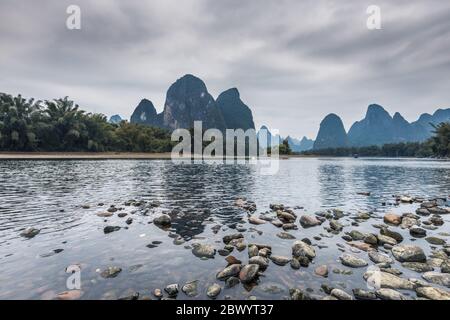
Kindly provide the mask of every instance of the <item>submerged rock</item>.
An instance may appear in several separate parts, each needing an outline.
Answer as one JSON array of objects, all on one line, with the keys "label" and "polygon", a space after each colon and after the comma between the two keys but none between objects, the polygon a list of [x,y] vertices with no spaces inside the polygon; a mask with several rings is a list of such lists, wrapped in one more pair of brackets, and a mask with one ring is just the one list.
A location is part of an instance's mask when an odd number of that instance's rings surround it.
[{"label": "submerged rock", "polygon": [[239,264],[234,264],[225,268],[216,275],[216,278],[220,280],[225,280],[233,276],[237,276],[240,273],[241,269],[241,265]]},{"label": "submerged rock", "polygon": [[372,270],[366,272],[363,276],[366,281],[375,286],[381,288],[400,289],[409,290],[413,290],[417,286],[409,280],[401,278],[393,274],[381,271]]},{"label": "submerged rock", "polygon": [[288,240],[292,240],[297,238],[289,233],[285,232],[281,232],[276,235],[276,236],[282,239]]},{"label": "submerged rock", "polygon": [[429,237],[425,239],[428,243],[435,245],[445,245],[446,243],[447,242],[443,239],[436,237]]},{"label": "submerged rock", "polygon": [[274,263],[280,266],[283,266],[290,262],[291,259],[288,258],[283,256],[277,256],[273,255],[275,256],[270,256],[270,260]]},{"label": "submerged rock", "polygon": [[395,225],[400,225],[402,221],[402,217],[398,215],[391,213],[389,213],[384,216],[384,222],[388,224]]},{"label": "submerged rock", "polygon": [[117,277],[117,275],[123,270],[119,267],[113,266],[107,268],[100,273],[101,277],[106,278],[113,278]]},{"label": "submerged rock", "polygon": [[216,251],[213,246],[205,244],[195,243],[191,245],[193,246],[192,252],[196,257],[203,258],[214,258]]},{"label": "submerged rock", "polygon": [[247,264],[249,265],[245,265],[241,270],[239,274],[239,279],[244,283],[249,283],[253,281],[256,277],[258,273],[259,269],[259,265],[255,264]]},{"label": "submerged rock", "polygon": [[171,285],[167,285],[164,289],[166,292],[170,297],[174,297],[178,295],[179,290],[178,288],[178,284],[169,284]]},{"label": "submerged rock", "polygon": [[371,261],[372,261],[377,264],[382,263],[391,264],[395,261],[392,258],[387,255],[386,255],[374,250],[370,250],[368,254]]},{"label": "submerged rock", "polygon": [[182,288],[182,290],[187,296],[191,297],[194,297],[198,295],[198,280],[197,280],[186,283]]},{"label": "submerged rock", "polygon": [[40,230],[36,228],[30,227],[28,227],[20,233],[20,236],[30,239],[34,237],[40,233]]},{"label": "submerged rock", "polygon": [[392,289],[380,289],[376,291],[376,294],[380,299],[385,300],[407,300],[407,299],[404,295],[399,292]]},{"label": "submerged rock", "polygon": [[418,287],[416,290],[417,296],[422,297],[433,300],[450,300],[450,292],[445,291],[441,289],[432,287]]},{"label": "submerged rock", "polygon": [[213,298],[213,299],[217,297],[220,293],[222,288],[221,287],[221,286],[217,284],[214,284],[209,287],[208,287],[207,291],[207,295],[209,298]]},{"label": "submerged rock", "polygon": [[303,215],[300,219],[300,224],[301,224],[303,228],[308,228],[320,225],[322,222],[319,220],[314,216]]},{"label": "submerged rock", "polygon": [[255,256],[249,259],[249,264],[255,264],[259,265],[260,269],[263,270],[267,268],[269,264],[269,259],[266,258],[261,256]]},{"label": "submerged rock", "polygon": [[368,265],[368,263],[364,260],[350,254],[344,253],[346,254],[341,255],[340,258],[342,264],[349,267],[356,268],[364,267]]},{"label": "submerged rock", "polygon": [[56,297],[57,300],[76,300],[80,298],[82,296],[83,292],[80,290],[68,290],[70,291],[65,291],[57,294]]},{"label": "submerged rock", "polygon": [[416,262],[405,262],[401,264],[403,267],[416,272],[421,273],[432,271],[435,269],[426,263]]},{"label": "submerged rock", "polygon": [[316,257],[316,254],[314,248],[303,241],[295,241],[292,247],[292,255],[297,258],[302,257],[306,257],[311,260]]},{"label": "submerged rock", "polygon": [[121,227],[117,226],[107,226],[105,227],[104,227],[103,231],[106,235],[107,234],[117,231],[121,229]]},{"label": "submerged rock", "polygon": [[322,266],[318,266],[315,270],[315,274],[322,277],[328,277],[328,266],[326,265],[320,265]]},{"label": "submerged rock", "polygon": [[339,300],[353,300],[353,298],[351,295],[340,289],[339,289],[336,288],[331,291],[330,295],[338,299]]},{"label": "submerged rock", "polygon": [[170,227],[171,225],[171,220],[170,216],[166,214],[162,214],[161,216],[157,217],[153,220],[153,223],[158,226],[166,227]]},{"label": "submerged rock", "polygon": [[376,300],[377,298],[376,294],[373,292],[368,291],[361,289],[353,289],[352,292],[356,299],[361,300]]},{"label": "submerged rock", "polygon": [[450,287],[450,274],[446,273],[431,272],[427,272],[423,274],[423,278],[428,281],[434,284],[441,285],[441,286]]},{"label": "submerged rock", "polygon": [[420,247],[412,245],[397,245],[392,248],[392,252],[396,260],[400,262],[426,262],[426,257],[424,252]]}]

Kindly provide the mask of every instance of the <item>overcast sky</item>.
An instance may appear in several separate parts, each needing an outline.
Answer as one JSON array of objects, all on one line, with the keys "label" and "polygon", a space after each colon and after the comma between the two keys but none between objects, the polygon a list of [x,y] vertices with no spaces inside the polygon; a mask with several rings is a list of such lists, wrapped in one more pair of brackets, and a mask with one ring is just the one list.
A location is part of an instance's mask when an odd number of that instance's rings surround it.
[{"label": "overcast sky", "polygon": [[[203,79],[214,98],[229,87],[237,87],[245,103],[251,107],[257,126],[265,124],[280,131],[283,135],[315,137],[321,120],[331,111],[341,116],[348,131],[353,122],[363,117],[369,103],[380,103],[391,113],[399,111],[410,121],[417,119],[419,114],[450,106],[450,0],[349,1],[251,0],[53,0],[0,0],[0,91],[44,99],[49,99],[68,95],[88,111],[104,113],[109,116],[116,113],[129,118],[134,108],[143,97],[152,100],[158,111],[162,111],[168,87],[178,78],[189,72]],[[71,3],[81,6],[82,30],[67,30],[66,25],[66,9]],[[381,8],[382,30],[368,30],[366,9],[373,3]]]}]

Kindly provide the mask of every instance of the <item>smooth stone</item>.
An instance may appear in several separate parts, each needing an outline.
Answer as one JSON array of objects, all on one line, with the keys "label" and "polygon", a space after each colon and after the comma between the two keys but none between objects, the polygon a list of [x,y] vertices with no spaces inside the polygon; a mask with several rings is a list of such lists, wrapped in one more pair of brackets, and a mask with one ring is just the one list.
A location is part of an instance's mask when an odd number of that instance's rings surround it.
[{"label": "smooth stone", "polygon": [[198,280],[197,280],[186,283],[182,288],[182,290],[187,296],[191,297],[194,297],[198,295]]},{"label": "smooth stone", "polygon": [[216,284],[212,284],[207,290],[207,293],[206,293],[209,298],[215,298],[220,294],[221,290],[222,289],[220,285]]},{"label": "smooth stone", "polygon": [[399,243],[403,241],[404,240],[403,236],[399,233],[395,231],[390,230],[390,229],[383,226],[380,230],[380,234],[383,235],[390,237],[394,239]]},{"label": "smooth stone", "polygon": [[413,290],[416,286],[414,283],[407,279],[404,279],[396,275],[387,272],[371,270],[364,273],[363,277],[368,283],[373,284],[377,287],[384,288],[396,289]]},{"label": "smooth stone", "polygon": [[402,264],[402,268],[403,267],[416,272],[421,273],[432,271],[435,269],[426,263],[414,262],[405,262],[403,263]]},{"label": "smooth stone", "polygon": [[253,281],[257,275],[259,270],[259,265],[255,264],[247,264],[249,265],[245,265],[241,270],[239,274],[239,279],[244,283],[249,283]]},{"label": "smooth stone", "polygon": [[103,232],[106,234],[112,233],[113,232],[118,231],[122,228],[119,226],[106,226],[105,228],[104,226]]},{"label": "smooth stone", "polygon": [[123,270],[119,267],[112,266],[107,268],[100,273],[101,277],[106,278],[113,278],[117,277],[117,275]]},{"label": "smooth stone", "polygon": [[127,226],[128,225],[132,224],[133,220],[132,218],[128,218],[126,221]]},{"label": "smooth stone", "polygon": [[295,288],[291,288],[289,291],[291,300],[311,300],[311,298],[307,293],[302,290]]},{"label": "smooth stone", "polygon": [[276,235],[276,236],[282,239],[288,240],[292,240],[297,238],[289,233],[283,232],[281,232]]},{"label": "smooth stone", "polygon": [[425,229],[417,227],[414,227],[409,230],[411,236],[418,238],[421,238],[426,237],[427,233]]},{"label": "smooth stone", "polygon": [[128,215],[127,213],[123,212],[121,213],[119,213],[118,216],[119,218],[123,218]]},{"label": "smooth stone", "polygon": [[418,287],[417,289],[416,287],[416,292],[419,297],[423,297],[432,300],[450,300],[450,292],[445,291],[441,289],[432,287]]},{"label": "smooth stone", "polygon": [[30,227],[28,227],[20,233],[20,236],[30,239],[34,237],[41,232],[40,231],[40,230],[36,228]]},{"label": "smooth stone", "polygon": [[280,266],[283,266],[290,262],[291,260],[290,258],[282,256],[270,256],[270,260],[274,263]]},{"label": "smooth stone", "polygon": [[253,215],[249,217],[249,223],[256,225],[261,225],[266,223],[267,222],[259,218],[254,215]]},{"label": "smooth stone", "polygon": [[316,254],[314,248],[306,243],[302,241],[295,241],[292,247],[292,255],[297,258],[300,257],[306,257],[311,260],[316,257]]},{"label": "smooth stone", "polygon": [[341,231],[343,228],[342,224],[341,224],[336,220],[332,219],[334,220],[330,220],[330,228],[336,231]]},{"label": "smooth stone", "polygon": [[426,262],[426,257],[424,252],[420,247],[412,245],[397,245],[392,248],[392,252],[396,260],[400,262]]},{"label": "smooth stone", "polygon": [[110,212],[101,212],[96,214],[98,217],[102,217],[107,218],[105,217],[110,217],[114,214]]},{"label": "smooth stone", "polygon": [[263,270],[267,268],[269,264],[269,259],[266,258],[261,256],[255,256],[249,259],[249,264],[255,264],[259,265],[260,269]]},{"label": "smooth stone", "polygon": [[153,293],[153,295],[157,298],[162,298],[163,296],[162,290],[160,289],[155,289]]},{"label": "smooth stone", "polygon": [[224,259],[227,261],[228,265],[232,265],[236,264],[238,265],[242,264],[241,260],[240,260],[233,256],[229,256]]},{"label": "smooth stone", "polygon": [[392,264],[395,261],[387,255],[386,255],[374,250],[372,250],[368,252],[368,253],[370,260],[377,264],[382,263]]},{"label": "smooth stone", "polygon": [[388,236],[383,235],[379,234],[378,236],[377,234],[378,242],[378,243],[382,245],[387,244],[393,246],[397,245],[397,241],[395,239]]},{"label": "smooth stone", "polygon": [[404,295],[399,292],[392,289],[380,289],[376,291],[376,295],[382,300],[407,300],[407,299]]},{"label": "smooth stone", "polygon": [[154,224],[160,226],[167,227],[171,225],[171,220],[170,216],[166,214],[163,214],[158,217],[156,217],[153,221]]},{"label": "smooth stone", "polygon": [[378,239],[376,235],[370,234],[368,235],[362,240],[366,243],[372,245],[377,245],[378,243]]},{"label": "smooth stone", "polygon": [[[293,258],[290,263],[291,268],[295,270],[296,270],[300,269],[301,265],[301,264],[298,259],[294,258]],[[307,264],[309,264],[309,260],[308,258],[304,258],[307,260]]]},{"label": "smooth stone", "polygon": [[229,266],[228,266],[221,271],[217,273],[216,278],[220,280],[225,280],[233,276],[237,276],[240,273],[241,269],[241,265],[239,264],[234,264]]},{"label": "smooth stone", "polygon": [[214,258],[216,251],[213,246],[205,244],[195,243],[191,245],[193,246],[192,252],[196,257],[203,258]]},{"label": "smooth stone", "polygon": [[233,276],[228,278],[225,281],[225,287],[227,288],[231,288],[239,284],[240,282],[239,278]]},{"label": "smooth stone", "polygon": [[391,213],[389,213],[384,216],[384,222],[389,224],[396,225],[400,225],[402,221],[402,217],[398,215]]},{"label": "smooth stone", "polygon": [[403,229],[408,229],[419,224],[418,220],[414,218],[408,217],[403,217],[402,220],[400,227]]},{"label": "smooth stone", "polygon": [[248,248],[248,254],[249,258],[257,256],[259,253],[258,247],[254,245],[250,245]]},{"label": "smooth stone", "polygon": [[431,244],[436,245],[445,245],[446,243],[447,242],[443,239],[436,237],[429,237],[424,239],[426,240],[426,241]]},{"label": "smooth stone", "polygon": [[308,228],[317,226],[323,223],[314,216],[307,215],[303,215],[300,219],[300,224],[301,224],[303,228]]},{"label": "smooth stone", "polygon": [[339,300],[353,300],[353,298],[351,295],[340,289],[339,289],[336,288],[331,291],[330,295],[338,299]]},{"label": "smooth stone", "polygon": [[441,265],[441,273],[450,273],[450,260],[445,260]]},{"label": "smooth stone", "polygon": [[232,240],[242,239],[245,237],[240,233],[234,233],[236,234],[227,235],[223,237],[223,241],[225,244],[229,244]]},{"label": "smooth stone", "polygon": [[426,280],[434,284],[441,285],[441,286],[450,287],[450,274],[448,273],[429,272],[425,272],[422,277]]},{"label": "smooth stone", "polygon": [[322,277],[328,277],[328,272],[329,274],[328,267],[327,265],[322,265],[315,268],[315,274]]},{"label": "smooth stone", "polygon": [[177,295],[179,291],[178,286],[178,284],[169,284],[171,285],[167,285],[164,289],[169,296],[172,297],[176,296]]},{"label": "smooth stone", "polygon": [[341,255],[340,258],[342,264],[349,267],[356,268],[364,267],[368,265],[368,263],[364,260],[350,254],[344,253],[346,254]]},{"label": "smooth stone", "polygon": [[368,291],[361,289],[353,289],[352,291],[355,298],[359,300],[376,300],[377,298],[376,294],[373,292]]}]

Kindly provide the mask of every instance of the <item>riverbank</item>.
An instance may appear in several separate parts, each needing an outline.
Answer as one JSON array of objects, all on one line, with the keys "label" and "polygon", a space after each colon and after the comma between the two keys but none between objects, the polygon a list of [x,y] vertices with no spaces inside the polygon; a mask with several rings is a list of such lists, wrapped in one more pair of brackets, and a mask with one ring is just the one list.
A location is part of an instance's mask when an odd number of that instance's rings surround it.
[{"label": "riverbank", "polygon": [[[100,159],[98,160],[117,159],[171,159],[171,153],[144,153],[122,152],[105,152],[101,153],[85,152],[0,152],[0,160],[48,160],[46,159],[55,160],[77,160],[82,159],[91,160]],[[299,158],[312,158],[317,156],[301,155],[279,155],[280,159]]]}]

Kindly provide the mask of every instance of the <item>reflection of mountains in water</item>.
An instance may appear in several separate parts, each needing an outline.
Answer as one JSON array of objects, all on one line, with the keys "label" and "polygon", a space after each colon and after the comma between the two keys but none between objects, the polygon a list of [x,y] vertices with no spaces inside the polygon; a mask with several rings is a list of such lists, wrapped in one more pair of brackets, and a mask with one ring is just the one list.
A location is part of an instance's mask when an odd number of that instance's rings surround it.
[{"label": "reflection of mountains in water", "polygon": [[254,169],[249,166],[226,166],[218,166],[203,164],[196,165],[179,165],[167,166],[161,175],[161,193],[164,198],[164,202],[169,205],[173,231],[186,239],[202,234],[206,226],[217,224],[233,228],[242,221],[245,211],[234,205],[236,199],[243,195],[251,194],[254,184]]}]

